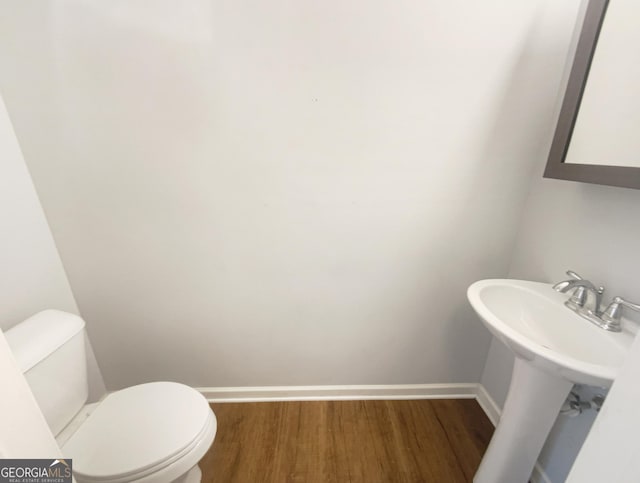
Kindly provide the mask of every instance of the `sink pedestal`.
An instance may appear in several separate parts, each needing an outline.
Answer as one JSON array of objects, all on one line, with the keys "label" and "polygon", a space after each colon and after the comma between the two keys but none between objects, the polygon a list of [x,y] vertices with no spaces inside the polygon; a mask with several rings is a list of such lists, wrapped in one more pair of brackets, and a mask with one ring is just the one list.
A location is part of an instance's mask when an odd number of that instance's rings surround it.
[{"label": "sink pedestal", "polygon": [[571,382],[538,369],[520,357],[516,356],[510,387],[500,420],[479,468],[474,477],[474,483],[524,483],[528,482],[540,452],[565,400],[573,386]]}]

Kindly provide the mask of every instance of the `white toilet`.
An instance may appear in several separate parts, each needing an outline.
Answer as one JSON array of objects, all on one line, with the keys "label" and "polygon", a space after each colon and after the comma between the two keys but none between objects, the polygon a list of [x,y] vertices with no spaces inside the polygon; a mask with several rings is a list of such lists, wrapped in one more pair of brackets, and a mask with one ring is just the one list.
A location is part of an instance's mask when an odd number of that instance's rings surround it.
[{"label": "white toilet", "polygon": [[213,443],[217,427],[217,421],[205,398],[193,388],[173,382],[156,382],[134,386],[109,394],[99,402],[87,405],[88,389],[85,344],[84,322],[79,316],[55,310],[46,310],[35,315],[7,331],[5,336],[64,455],[71,459],[75,480],[79,483],[123,483],[128,482],[161,483],[177,482],[184,483],[200,483],[201,473],[197,464]]}]

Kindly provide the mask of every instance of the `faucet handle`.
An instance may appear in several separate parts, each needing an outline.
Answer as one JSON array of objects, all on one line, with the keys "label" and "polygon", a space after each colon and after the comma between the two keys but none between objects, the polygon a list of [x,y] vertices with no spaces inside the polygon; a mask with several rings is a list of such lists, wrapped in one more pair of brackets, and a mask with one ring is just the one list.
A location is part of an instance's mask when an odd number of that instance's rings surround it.
[{"label": "faucet handle", "polygon": [[575,286],[575,281],[585,280],[579,275],[575,272],[571,270],[567,270],[566,275],[570,277],[570,279],[559,282],[552,286],[554,290],[564,292],[571,288]]},{"label": "faucet handle", "polygon": [[601,297],[605,290],[603,286],[598,287],[594,287],[590,289],[584,285],[576,287],[572,295],[567,303],[567,305],[575,309],[580,309],[584,307],[587,301],[589,290],[591,290],[594,292],[596,299],[593,310],[596,314],[599,310],[599,308]]},{"label": "faucet handle", "polygon": [[567,270],[566,273],[566,275],[574,279],[579,280],[583,280],[583,277],[582,277],[578,274],[575,272],[571,270]]},{"label": "faucet handle", "polygon": [[636,311],[640,312],[640,305],[628,301],[618,296],[616,296],[605,310],[600,316],[612,329],[611,330],[620,331],[620,321],[623,307],[626,307]]}]

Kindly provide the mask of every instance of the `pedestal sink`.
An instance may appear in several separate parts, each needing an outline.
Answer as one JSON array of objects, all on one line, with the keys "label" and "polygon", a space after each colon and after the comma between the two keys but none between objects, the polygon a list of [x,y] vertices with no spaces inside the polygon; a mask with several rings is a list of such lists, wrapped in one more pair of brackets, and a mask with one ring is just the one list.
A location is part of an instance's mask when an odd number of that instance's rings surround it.
[{"label": "pedestal sink", "polygon": [[615,333],[606,331],[580,317],[563,305],[568,295],[555,292],[549,284],[505,279],[476,281],[467,291],[469,301],[488,329],[514,353],[515,361],[510,387],[498,426],[474,479],[474,483],[527,483],[547,436],[572,386],[577,383],[606,387],[610,386],[623,363],[634,336],[628,332]]}]

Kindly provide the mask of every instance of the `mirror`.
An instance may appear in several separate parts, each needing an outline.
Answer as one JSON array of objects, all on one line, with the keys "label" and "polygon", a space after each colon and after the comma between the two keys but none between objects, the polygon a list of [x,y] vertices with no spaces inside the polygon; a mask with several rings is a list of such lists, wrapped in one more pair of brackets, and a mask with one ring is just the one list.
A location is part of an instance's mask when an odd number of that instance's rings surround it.
[{"label": "mirror", "polygon": [[588,0],[574,58],[544,176],[554,178],[640,189],[640,87],[640,30],[636,21],[640,16],[640,3],[635,0],[619,0],[611,3],[607,0]]}]

